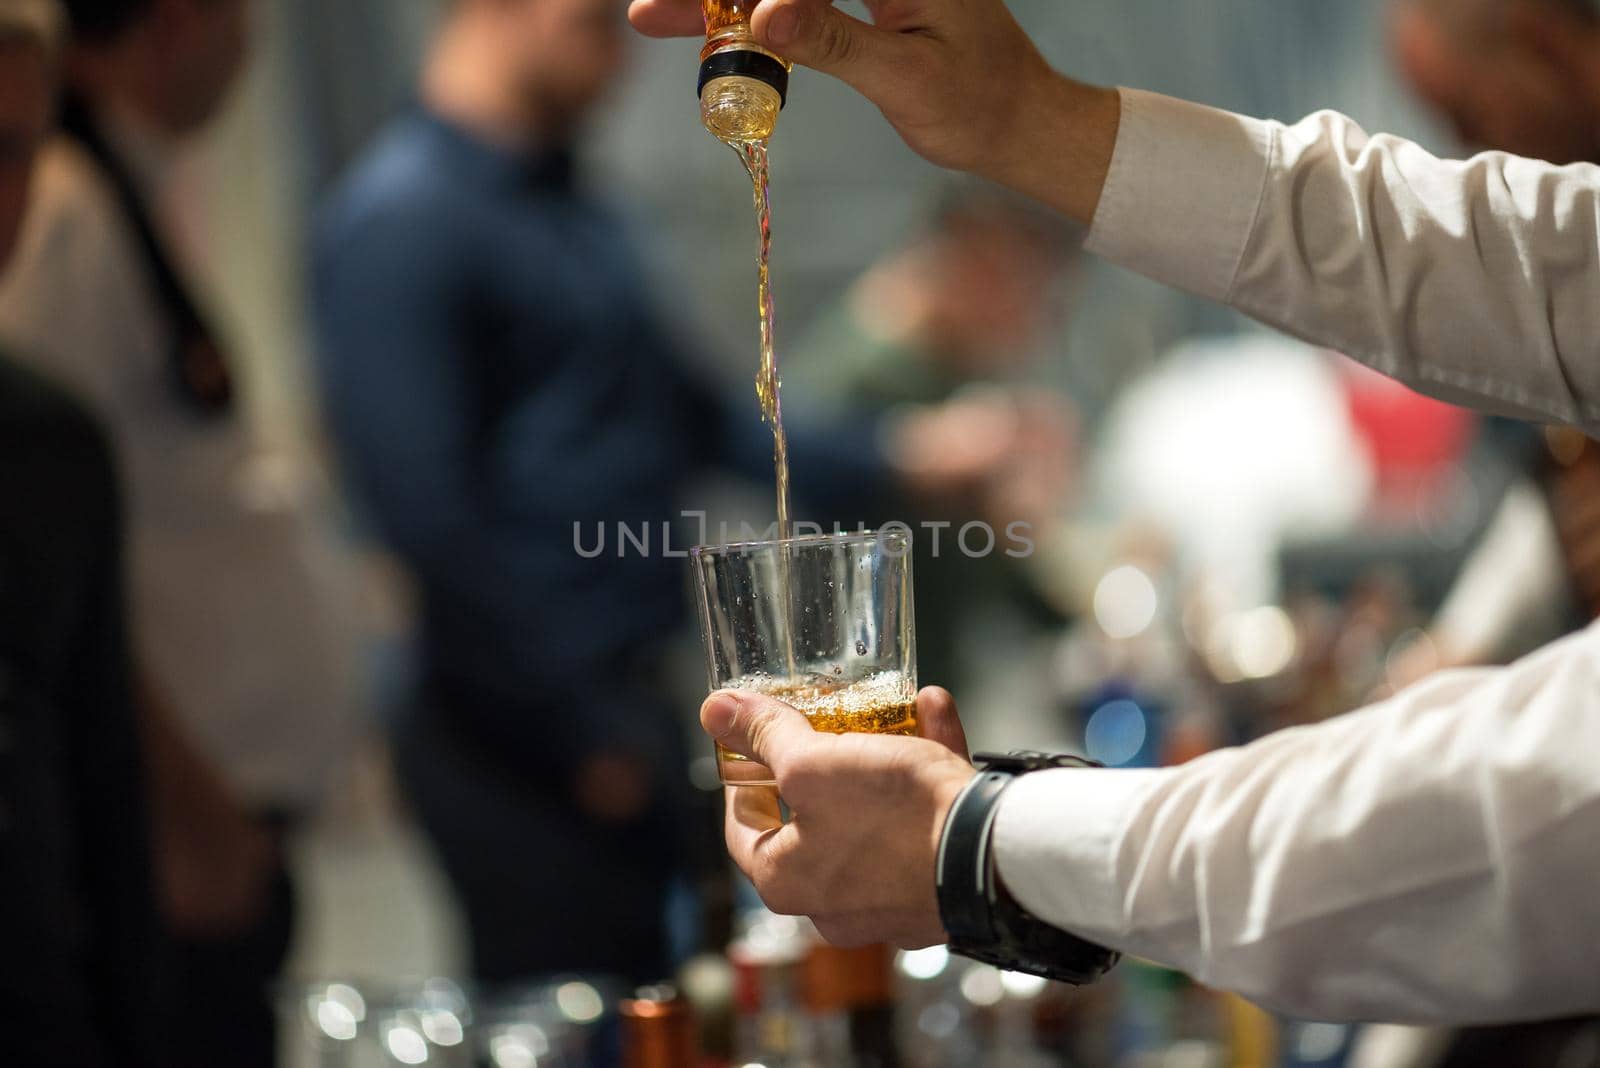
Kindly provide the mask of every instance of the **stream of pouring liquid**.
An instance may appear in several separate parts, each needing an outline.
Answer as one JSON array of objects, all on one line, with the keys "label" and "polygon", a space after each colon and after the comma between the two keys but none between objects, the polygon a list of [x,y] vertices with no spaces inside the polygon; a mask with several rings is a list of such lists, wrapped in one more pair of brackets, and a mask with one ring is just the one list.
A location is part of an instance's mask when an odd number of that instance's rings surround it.
[{"label": "stream of pouring liquid", "polygon": [[781,385],[774,346],[773,321],[773,299],[770,280],[771,222],[767,144],[764,140],[733,144],[752,181],[755,209],[759,229],[758,288],[760,334],[760,359],[756,389],[763,417],[772,429],[777,493],[777,536],[781,541],[792,537],[787,436],[783,425],[780,392]]},{"label": "stream of pouring liquid", "polygon": [[[774,305],[770,280],[770,257],[772,238],[769,187],[768,147],[765,141],[730,143],[751,178],[759,233],[758,290],[760,334],[760,358],[756,389],[763,417],[773,431],[776,485],[777,538],[785,542],[793,535],[790,508],[788,441],[783,424],[780,393],[781,383],[776,357],[773,331]],[[798,672],[794,644],[794,621],[791,567],[787,548],[779,553],[779,611],[783,626],[782,644],[788,679],[798,680]]]}]

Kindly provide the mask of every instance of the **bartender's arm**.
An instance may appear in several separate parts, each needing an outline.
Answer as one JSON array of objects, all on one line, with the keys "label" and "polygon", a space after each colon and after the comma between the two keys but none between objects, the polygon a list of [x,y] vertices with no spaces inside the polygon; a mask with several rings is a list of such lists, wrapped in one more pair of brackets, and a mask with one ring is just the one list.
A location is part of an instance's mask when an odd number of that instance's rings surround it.
[{"label": "bartender's arm", "polygon": [[[1600,634],[1600,627],[1566,639],[1511,667],[1441,674],[1381,705],[1162,770],[1047,770],[1019,778],[1001,800],[991,845],[1006,890],[1034,916],[1098,943],[1181,968],[1207,983],[1302,1017],[1454,1022],[1555,1017],[1600,1009],[1600,897],[1595,893],[1596,828],[1600,826]],[[935,891],[935,855],[952,801],[974,774],[966,759],[930,740],[815,733],[801,714],[767,697],[717,694],[702,709],[702,722],[722,743],[772,766],[793,818],[784,824],[770,791],[730,788],[726,837],[734,858],[774,910],[812,916],[828,939],[848,943],[887,939],[907,947],[944,941]],[[940,738],[960,737],[946,694],[925,690],[918,713]]]},{"label": "bartender's arm", "polygon": [[[801,63],[838,77],[871,98],[910,146],[935,163],[992,178],[1091,226],[1088,249],[1155,279],[1232,305],[1280,329],[1355,357],[1423,392],[1508,415],[1600,427],[1600,167],[1551,165],[1490,152],[1465,162],[1443,161],[1396,137],[1369,137],[1347,118],[1323,112],[1293,126],[1259,121],[1147,93],[1090,87],[1052,71],[999,0],[867,0],[877,24],[860,21],[820,0],[763,0],[752,19],[756,37]],[[642,31],[660,35],[704,32],[694,0],[635,0],[629,15]]]},{"label": "bartender's arm", "polygon": [[[1172,769],[1144,772],[1053,771],[1023,777],[1002,799],[994,836],[996,866],[1010,893],[1042,919],[1305,1016],[1447,1021],[1527,1018],[1600,1009],[1600,902],[1592,878],[1600,806],[1600,630],[1587,631],[1508,669],[1445,675],[1366,711]],[[868,0],[873,26],[815,0],[764,0],[755,17],[756,36],[800,62],[838,76],[870,97],[912,146],[932,161],[996,179],[1091,224],[1091,251],[1361,359],[1423,391],[1505,413],[1600,428],[1600,169],[1552,166],[1495,154],[1450,163],[1326,113],[1287,128],[1147,94],[1088,88],[1051,71],[998,0]],[[712,698],[701,715],[711,733],[773,766],[796,818],[785,828],[757,794],[735,793],[729,812],[729,848],[775,908],[815,915],[830,936],[938,941],[932,854],[952,799],[971,767],[913,740],[812,735],[796,712],[747,696]],[[647,33],[697,33],[698,8],[686,0],[636,0],[631,17]]]}]

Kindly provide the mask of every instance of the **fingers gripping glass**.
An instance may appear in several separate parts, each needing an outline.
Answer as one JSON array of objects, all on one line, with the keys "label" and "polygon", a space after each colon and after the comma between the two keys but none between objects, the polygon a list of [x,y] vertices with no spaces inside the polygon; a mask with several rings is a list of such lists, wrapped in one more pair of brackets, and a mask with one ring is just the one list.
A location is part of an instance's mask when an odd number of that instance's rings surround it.
[{"label": "fingers gripping glass", "polygon": [[[915,709],[916,681],[910,534],[892,530],[696,548],[691,551],[711,690],[744,689],[772,695],[801,710],[819,732],[915,735],[918,731]],[[720,780],[729,785],[772,785],[770,768],[718,746]]]}]

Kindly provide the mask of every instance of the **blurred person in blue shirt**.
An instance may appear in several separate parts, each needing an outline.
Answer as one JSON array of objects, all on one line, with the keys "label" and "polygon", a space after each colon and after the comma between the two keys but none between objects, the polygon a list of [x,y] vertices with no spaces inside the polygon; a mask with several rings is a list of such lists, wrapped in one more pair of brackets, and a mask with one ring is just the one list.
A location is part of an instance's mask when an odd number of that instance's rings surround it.
[{"label": "blurred person in blue shirt", "polygon": [[[572,969],[652,979],[670,970],[662,904],[684,862],[684,735],[653,662],[684,619],[683,561],[666,556],[662,525],[679,515],[689,479],[723,461],[770,485],[772,442],[751,396],[734,403],[695,377],[658,312],[626,228],[578,179],[572,153],[583,124],[624,68],[623,10],[607,0],[454,0],[430,52],[417,106],[391,126],[327,204],[316,237],[315,299],[326,401],[348,476],[384,536],[413,572],[420,590],[422,694],[394,737],[399,775],[467,911],[476,976],[495,982]],[[796,497],[825,503],[849,526],[893,515],[896,490],[971,489],[986,477],[947,447],[950,425],[927,412],[882,435],[878,426],[791,428]],[[619,544],[618,524],[651,531],[647,550]],[[679,553],[699,535],[680,525],[670,545]]]}]

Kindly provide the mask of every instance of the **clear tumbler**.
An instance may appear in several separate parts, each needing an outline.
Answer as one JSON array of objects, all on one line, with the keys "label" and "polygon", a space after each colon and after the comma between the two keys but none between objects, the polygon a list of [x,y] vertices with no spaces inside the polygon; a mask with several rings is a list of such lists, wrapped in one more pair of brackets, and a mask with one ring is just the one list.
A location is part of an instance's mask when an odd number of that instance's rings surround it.
[{"label": "clear tumbler", "polygon": [[[695,548],[691,551],[711,690],[742,689],[773,695],[801,710],[819,732],[916,735],[915,695],[917,690],[910,533],[893,529]],[[718,746],[720,780],[727,785],[773,785],[771,769]]]}]

